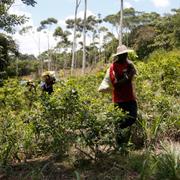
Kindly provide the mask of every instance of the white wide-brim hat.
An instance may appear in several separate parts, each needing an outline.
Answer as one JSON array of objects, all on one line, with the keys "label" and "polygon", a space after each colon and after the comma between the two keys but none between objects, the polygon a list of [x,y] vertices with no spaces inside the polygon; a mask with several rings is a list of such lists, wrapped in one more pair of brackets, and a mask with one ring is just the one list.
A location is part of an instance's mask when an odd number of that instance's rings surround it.
[{"label": "white wide-brim hat", "polygon": [[129,49],[124,45],[121,45],[117,47],[117,51],[116,54],[113,54],[113,57],[126,53],[131,52],[133,52],[133,50]]}]

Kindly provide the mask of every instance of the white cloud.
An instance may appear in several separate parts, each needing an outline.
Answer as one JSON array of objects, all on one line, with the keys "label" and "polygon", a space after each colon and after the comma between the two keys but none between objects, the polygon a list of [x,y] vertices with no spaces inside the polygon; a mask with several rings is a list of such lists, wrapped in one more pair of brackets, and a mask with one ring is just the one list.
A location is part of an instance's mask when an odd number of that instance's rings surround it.
[{"label": "white cloud", "polygon": [[[80,11],[77,15],[78,18],[82,18],[83,20],[84,16],[84,11]],[[95,15],[92,11],[88,10],[87,11],[87,17],[91,15]],[[67,16],[65,19],[67,20],[68,19],[74,19],[74,15],[69,15],[71,16]]]},{"label": "white cloud", "polygon": [[39,50],[38,51],[38,46],[36,38],[36,35],[31,33],[26,33],[28,34],[21,35],[17,32],[13,37],[14,37],[14,39],[19,46],[19,51],[22,53],[27,54],[25,53],[29,54],[33,54],[37,55]]},{"label": "white cloud", "polygon": [[16,0],[15,2],[9,10],[8,13],[11,14],[15,14],[19,16],[23,16],[23,15],[27,17],[28,19],[28,20],[24,25],[23,23],[23,27],[28,26],[33,26],[33,22],[31,13],[30,13],[26,11],[25,10],[26,6],[20,1],[22,0]]},{"label": "white cloud", "polygon": [[[48,34],[44,32],[46,31],[38,32],[35,30],[38,28],[34,27],[33,28],[33,29],[25,34],[23,35],[21,35],[17,32],[14,36],[13,35],[14,39],[19,46],[19,51],[22,53],[33,54],[37,56],[39,53],[39,49],[40,51],[40,53],[48,49]],[[51,30],[49,33],[49,48],[53,48],[56,44],[56,42],[54,38],[53,37],[53,33]]]},{"label": "white cloud", "polygon": [[20,0],[16,0],[15,2],[11,7],[8,12],[11,14],[22,15],[23,15],[30,14],[22,10],[26,7],[25,6]]},{"label": "white cloud", "polygon": [[61,19],[59,20],[58,21],[58,25],[63,28],[67,27],[66,26],[65,20],[66,22],[66,20]]},{"label": "white cloud", "polygon": [[157,7],[166,7],[170,5],[170,0],[152,0],[152,1],[156,8]]},{"label": "white cloud", "polygon": [[128,2],[124,2],[124,8],[129,8],[133,6]]},{"label": "white cloud", "polygon": [[[62,19],[58,20],[58,24],[63,28],[66,28],[66,20],[70,19],[74,19],[74,15],[70,15],[68,16],[64,19]],[[84,16],[84,11],[80,11],[77,15],[78,18],[82,18],[83,20]],[[95,15],[92,11],[88,10],[87,11],[87,17],[91,15],[94,15],[95,17]]]},{"label": "white cloud", "polygon": [[[33,54],[37,56],[39,53],[39,44],[40,46],[40,53],[47,50],[48,48],[48,41],[47,33],[41,32],[37,32],[37,27],[34,26],[32,18],[32,15],[24,10],[25,8],[26,7],[19,3],[18,1],[18,6],[13,6],[13,7],[10,12],[14,14],[21,15],[27,15],[25,16],[29,17],[29,21],[22,26],[21,27],[31,26],[34,27],[25,34],[21,35],[17,31],[13,36],[14,40],[15,40],[19,47],[19,51],[22,53]],[[49,43],[50,47],[49,48],[53,48],[56,44],[58,42],[54,39],[53,34],[54,30],[53,29],[49,31]],[[68,19],[74,19],[74,15],[70,15],[63,19],[58,20],[58,25],[62,27],[64,30],[66,27],[66,23],[64,22]],[[80,11],[77,16],[79,17],[77,18],[83,18],[84,16],[84,11]],[[94,15],[91,11],[88,10],[87,12],[87,16]],[[72,35],[68,38],[72,41],[73,37]],[[89,43],[89,39],[87,36],[87,44]],[[82,39],[79,39],[79,41],[82,41]]]},{"label": "white cloud", "polygon": [[[28,16],[28,21],[24,24],[20,26],[17,26],[16,31],[17,29],[17,32],[13,35],[13,39],[15,40],[19,47],[19,51],[22,53],[33,54],[38,55],[39,50],[38,49],[38,33],[36,30],[37,28],[35,27],[33,22],[31,13],[30,13],[26,11],[26,6],[20,1],[22,0],[16,0],[15,2],[9,10],[10,15],[11,14],[15,14],[20,16],[25,15],[27,18]],[[26,26],[30,26],[34,27],[25,34],[21,35],[20,35],[18,31],[20,30],[24,27],[28,27]],[[44,37],[43,40],[45,39]],[[43,43],[45,44],[44,41]]]},{"label": "white cloud", "polygon": [[[42,52],[48,49],[48,40],[47,33],[39,32],[37,32],[37,27],[35,27],[32,18],[32,14],[28,12],[27,13],[26,6],[20,1],[22,0],[16,0],[12,7],[10,8],[9,13],[12,14],[20,15],[24,15],[29,18],[27,22],[24,24],[16,28],[17,32],[13,35],[13,38],[18,45],[19,46],[19,50],[21,53],[38,55],[39,53],[39,41],[40,43],[40,52]],[[52,38],[53,31],[50,31],[49,34],[49,41],[50,48],[54,47],[56,43],[54,39],[55,38]],[[21,28],[26,27],[28,26],[32,26],[32,29],[31,29],[26,33],[22,35],[20,35],[18,30],[23,29]]]}]

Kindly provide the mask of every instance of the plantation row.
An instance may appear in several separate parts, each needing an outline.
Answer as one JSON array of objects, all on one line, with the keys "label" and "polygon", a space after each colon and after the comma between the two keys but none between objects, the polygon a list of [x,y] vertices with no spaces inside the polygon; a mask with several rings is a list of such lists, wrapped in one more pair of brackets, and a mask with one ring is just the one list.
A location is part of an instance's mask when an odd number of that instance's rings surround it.
[{"label": "plantation row", "polygon": [[[106,68],[102,71],[96,73],[96,74],[78,78],[72,77],[66,80],[62,80],[56,83],[54,87],[54,93],[50,95],[42,93],[39,87],[36,92],[29,92],[27,87],[20,84],[18,80],[10,79],[5,82],[3,87],[0,88],[0,158],[1,166],[5,166],[10,163],[21,161],[51,154],[75,156],[73,152],[82,154],[82,156],[96,162],[104,154],[109,155],[115,148],[115,141],[114,124],[125,116],[122,112],[115,110],[111,100],[111,95],[99,93],[97,90],[100,83],[103,78]],[[170,140],[174,142],[180,140],[180,126],[179,115],[180,109],[179,105],[180,101],[179,97],[180,93],[180,66],[179,68],[180,55],[178,51],[167,52],[169,53],[159,51],[152,54],[146,62],[134,62],[138,71],[138,75],[135,80],[139,111],[138,114],[138,122],[133,127],[131,140],[135,149],[144,148],[148,152],[144,162],[151,163],[151,150],[154,150],[160,143],[166,140]],[[169,174],[170,177],[179,177],[178,170],[180,167],[173,164],[175,174]],[[162,153],[154,161],[158,162],[154,168],[165,166],[160,160]],[[180,155],[178,152],[176,164],[180,163]],[[145,168],[151,168],[145,164],[142,171],[145,172]],[[155,173],[151,170],[147,172]],[[140,172],[142,176],[146,176]]]}]

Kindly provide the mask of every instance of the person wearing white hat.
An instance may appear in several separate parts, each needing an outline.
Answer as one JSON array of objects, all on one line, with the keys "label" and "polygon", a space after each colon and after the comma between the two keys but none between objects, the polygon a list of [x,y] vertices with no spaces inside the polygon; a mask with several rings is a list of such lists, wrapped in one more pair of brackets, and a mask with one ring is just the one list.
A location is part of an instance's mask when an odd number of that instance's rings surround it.
[{"label": "person wearing white hat", "polygon": [[123,110],[123,111],[128,113],[128,115],[124,120],[117,123],[116,128],[116,132],[117,134],[116,139],[117,145],[120,145],[127,142],[124,141],[128,141],[130,136],[130,132],[128,136],[128,138],[123,137],[119,134],[121,133],[122,129],[124,129],[131,126],[136,121],[137,115],[137,105],[135,92],[132,80],[133,80],[133,78],[136,74],[136,70],[133,64],[129,59],[128,61],[128,53],[134,51],[129,49],[124,45],[120,45],[122,46],[118,46],[116,54],[113,55],[114,59],[113,63],[110,66],[110,79],[113,86],[112,95],[112,101],[114,102],[115,106]]}]

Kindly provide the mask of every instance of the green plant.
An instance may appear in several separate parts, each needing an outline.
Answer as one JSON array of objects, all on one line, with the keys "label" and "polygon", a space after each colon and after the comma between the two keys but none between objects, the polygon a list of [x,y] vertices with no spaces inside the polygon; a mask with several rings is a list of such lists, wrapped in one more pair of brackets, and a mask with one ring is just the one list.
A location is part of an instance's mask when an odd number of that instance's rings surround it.
[{"label": "green plant", "polygon": [[162,150],[159,155],[155,156],[154,157],[157,162],[157,164],[156,177],[161,180],[161,179],[176,180],[180,179],[180,153],[179,149],[180,147],[179,143],[176,144],[172,142],[171,142],[167,144],[165,144],[161,143],[161,146]]}]

